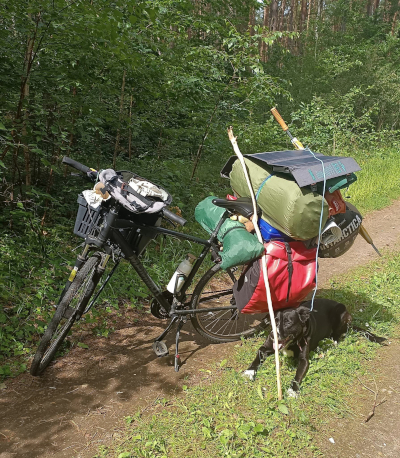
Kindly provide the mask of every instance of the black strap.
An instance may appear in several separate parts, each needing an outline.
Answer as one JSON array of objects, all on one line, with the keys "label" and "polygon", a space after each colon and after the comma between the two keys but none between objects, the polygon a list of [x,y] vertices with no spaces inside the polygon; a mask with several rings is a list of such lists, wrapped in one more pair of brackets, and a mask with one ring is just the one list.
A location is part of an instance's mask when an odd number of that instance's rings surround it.
[{"label": "black strap", "polygon": [[288,286],[287,297],[286,302],[290,301],[289,300],[291,285],[292,280],[293,270],[292,253],[291,248],[288,242],[284,242],[286,250],[288,257],[288,274],[289,272]]},{"label": "black strap", "polygon": [[233,230],[238,229],[243,229],[247,231],[247,229],[243,226],[235,226],[233,227],[232,227],[226,231],[223,237],[224,238],[225,238],[227,234]]},{"label": "black strap", "polygon": [[[154,202],[139,194],[131,187],[130,187],[128,183],[124,182],[116,175],[113,179],[113,180],[117,179],[117,181],[116,185],[120,187],[121,191],[121,195],[126,198],[127,194],[129,193],[131,194],[137,199],[144,204],[141,210],[141,211],[145,211],[146,210],[153,205]],[[119,182],[121,182],[121,185],[119,185]]]},{"label": "black strap", "polygon": [[106,181],[116,188],[120,188],[121,194],[125,199],[128,193],[129,193],[135,196],[138,202],[128,202],[133,207],[139,212],[145,212],[154,202],[151,201],[140,195],[135,191],[125,182],[124,183],[116,173],[115,175]]}]

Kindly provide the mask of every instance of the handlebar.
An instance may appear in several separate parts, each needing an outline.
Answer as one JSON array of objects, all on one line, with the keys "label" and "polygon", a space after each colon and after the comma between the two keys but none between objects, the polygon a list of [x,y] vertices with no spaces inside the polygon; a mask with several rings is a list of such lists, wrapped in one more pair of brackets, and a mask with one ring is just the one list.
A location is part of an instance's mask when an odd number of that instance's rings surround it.
[{"label": "handlebar", "polygon": [[[92,174],[96,174],[97,178],[97,172],[90,168],[64,155],[62,162],[63,163],[72,167],[86,174],[88,178],[93,178]],[[187,222],[185,219],[179,216],[167,209],[163,209],[163,216],[174,223],[184,226]]]},{"label": "handlebar", "polygon": [[72,167],[86,174],[87,174],[93,170],[90,168],[66,156],[64,156],[62,162],[63,163]]},{"label": "handlebar", "polygon": [[163,216],[167,219],[182,226],[184,226],[187,222],[188,221],[179,216],[167,209],[163,209]]}]

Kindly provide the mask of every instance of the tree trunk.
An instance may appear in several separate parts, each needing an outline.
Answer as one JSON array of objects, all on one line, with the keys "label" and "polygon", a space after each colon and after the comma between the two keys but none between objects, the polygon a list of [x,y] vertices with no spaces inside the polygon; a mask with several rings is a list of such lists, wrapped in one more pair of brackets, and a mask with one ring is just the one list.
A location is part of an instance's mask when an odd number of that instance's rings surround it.
[{"label": "tree trunk", "polygon": [[[121,123],[123,111],[124,95],[125,84],[126,70],[124,70],[123,75],[121,91],[120,104],[120,111],[119,120]],[[115,169],[116,165],[116,161],[118,153],[119,148],[120,134],[120,127],[118,127],[117,132],[115,147],[113,161],[113,168]]]},{"label": "tree trunk", "polygon": [[278,24],[278,2],[277,0],[273,0],[271,1],[270,10],[270,30],[273,32],[277,30]]},{"label": "tree trunk", "polygon": [[255,32],[254,30],[255,22],[255,11],[254,7],[252,7],[250,8],[249,17],[249,26],[248,24],[250,36],[254,36]]},{"label": "tree trunk", "polygon": [[131,158],[131,147],[132,133],[131,129],[132,117],[133,96],[134,95],[131,95],[130,100],[129,122],[128,144],[128,153],[129,161]]},{"label": "tree trunk", "polygon": [[283,31],[284,29],[285,14],[286,4],[286,0],[282,0],[280,11],[279,25],[278,28],[279,31]]},{"label": "tree trunk", "polygon": [[24,108],[24,101],[29,97],[29,78],[32,65],[33,49],[35,41],[37,35],[38,25],[40,18],[39,14],[36,21],[36,26],[32,36],[28,36],[24,62],[24,70],[21,83],[20,98],[17,109],[15,120],[18,121],[22,118],[22,123],[21,136],[24,144],[23,148],[25,164],[25,182],[26,186],[31,186],[31,174],[30,153],[27,145],[28,141],[27,134],[27,126],[29,115],[27,107]]},{"label": "tree trunk", "polygon": [[[45,224],[47,213],[49,202],[47,198],[44,205],[45,209],[41,222],[41,229],[43,232],[43,228]],[[46,189],[46,192],[48,195],[51,189],[53,178],[53,169],[51,168],[50,170],[49,177]]]},{"label": "tree trunk", "polygon": [[400,0],[399,0],[398,4],[398,8],[395,13],[393,17],[391,32],[391,35],[394,36],[395,32],[396,24],[399,11],[400,7]]},{"label": "tree trunk", "polygon": [[368,17],[372,16],[373,8],[373,0],[368,0],[367,3],[366,12]]},{"label": "tree trunk", "polygon": [[[76,115],[75,109],[71,110],[72,119],[72,123],[71,128],[69,139],[67,153],[69,157],[70,153],[74,139],[74,133],[75,117],[75,113]],[[74,87],[71,88],[70,92],[72,93],[73,97],[75,97],[77,93],[77,89],[75,85]],[[69,169],[67,165],[65,165],[64,170],[64,176],[65,178],[68,174]]]},{"label": "tree trunk", "polygon": [[302,0],[301,5],[300,24],[299,29],[300,33],[303,29],[304,31],[304,26],[306,21],[307,15],[307,0]]},{"label": "tree trunk", "polygon": [[[294,20],[294,27],[293,31],[297,32],[301,26],[300,23],[299,13],[298,9],[299,4],[298,0],[294,0],[294,6],[295,6],[293,14]],[[299,38],[295,38],[293,42],[294,42],[294,52],[297,56],[298,55],[299,51]]]},{"label": "tree trunk", "polygon": [[310,21],[310,17],[313,5],[313,0],[310,0],[309,3],[308,13],[307,22],[307,35],[308,37],[309,25]]},{"label": "tree trunk", "polygon": [[[264,10],[263,19],[263,37],[266,37],[268,24],[269,22],[269,9],[268,7],[264,7],[263,12]],[[261,58],[262,62],[267,62],[267,54],[268,48],[267,44],[263,41],[262,40],[261,47]]]},{"label": "tree trunk", "polygon": [[212,124],[212,121],[225,93],[236,76],[234,72],[230,80],[226,85],[224,89],[220,94],[217,100],[207,125],[196,155],[194,162],[193,171],[192,169],[191,179],[193,179],[197,168],[200,161],[201,156],[205,141],[206,140]]}]

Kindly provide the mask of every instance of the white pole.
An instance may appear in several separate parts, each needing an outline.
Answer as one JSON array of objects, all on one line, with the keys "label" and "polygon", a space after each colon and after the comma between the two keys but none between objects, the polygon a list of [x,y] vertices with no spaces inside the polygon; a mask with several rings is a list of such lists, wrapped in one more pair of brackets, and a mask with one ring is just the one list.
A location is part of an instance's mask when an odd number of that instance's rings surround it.
[{"label": "white pole", "polygon": [[[275,356],[275,360],[277,381],[278,399],[282,400],[282,393],[280,372],[279,353],[279,345],[275,320],[269,284],[267,270],[266,253],[262,257],[262,266],[269,312],[274,338]],[[228,135],[234,150],[242,166],[249,190],[253,205],[253,214],[252,221],[259,241],[263,244],[263,240],[258,225],[257,205],[254,193],[243,156],[237,144],[236,138],[233,134],[232,125],[228,129]]]}]

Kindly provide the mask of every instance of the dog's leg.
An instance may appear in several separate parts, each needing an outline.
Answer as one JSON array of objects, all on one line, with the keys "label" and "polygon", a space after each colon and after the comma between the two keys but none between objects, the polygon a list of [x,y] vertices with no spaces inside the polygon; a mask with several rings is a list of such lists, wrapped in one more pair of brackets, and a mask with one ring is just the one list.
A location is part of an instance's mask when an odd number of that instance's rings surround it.
[{"label": "dog's leg", "polygon": [[301,349],[299,355],[299,361],[295,377],[291,384],[291,388],[288,391],[288,395],[292,397],[297,397],[298,392],[300,388],[300,385],[306,374],[309,368],[309,353],[310,351],[309,338]]},{"label": "dog's leg", "polygon": [[350,325],[352,321],[352,317],[349,312],[348,313],[346,309],[340,316],[340,321],[338,325],[335,329],[333,329],[332,337],[335,342],[339,341],[340,337],[347,332]]},{"label": "dog's leg", "polygon": [[259,349],[258,349],[256,357],[252,363],[246,371],[244,371],[243,375],[253,381],[255,380],[256,374],[259,368],[263,363],[268,356],[274,354],[273,343],[269,337]]}]

